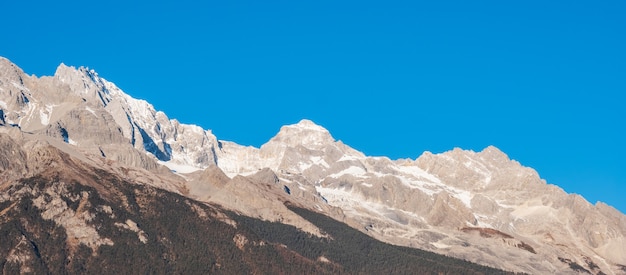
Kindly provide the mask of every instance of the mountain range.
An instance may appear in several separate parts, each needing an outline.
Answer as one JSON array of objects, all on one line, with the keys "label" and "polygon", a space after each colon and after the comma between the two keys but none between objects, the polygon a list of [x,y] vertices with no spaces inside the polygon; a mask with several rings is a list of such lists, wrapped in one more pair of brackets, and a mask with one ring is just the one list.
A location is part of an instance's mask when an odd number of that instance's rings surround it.
[{"label": "mountain range", "polygon": [[478,152],[456,148],[441,154],[425,152],[416,159],[395,159],[368,156],[334,138],[326,129],[307,119],[281,127],[277,134],[258,149],[219,139],[210,131],[169,118],[146,101],[133,98],[89,68],[60,65],[53,76],[29,76],[6,58],[0,58],[0,230],[0,267],[6,273],[82,273],[101,269],[105,273],[123,272],[123,268],[161,273],[413,273],[423,267],[425,273],[475,273],[514,272],[536,274],[626,274],[626,215],[603,203],[591,204],[579,195],[567,193],[557,186],[546,183],[532,168],[525,167],[492,145]]}]

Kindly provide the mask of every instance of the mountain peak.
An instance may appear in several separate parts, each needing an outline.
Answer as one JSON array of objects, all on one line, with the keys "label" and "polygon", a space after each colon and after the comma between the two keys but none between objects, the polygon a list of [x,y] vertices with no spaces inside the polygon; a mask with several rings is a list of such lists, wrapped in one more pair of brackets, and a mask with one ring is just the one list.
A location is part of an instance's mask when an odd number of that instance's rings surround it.
[{"label": "mountain peak", "polygon": [[478,153],[481,155],[500,162],[505,162],[510,160],[510,158],[503,152],[498,148],[492,145],[489,145],[480,152]]},{"label": "mountain peak", "polygon": [[64,82],[66,82],[70,80],[75,78],[80,79],[78,76],[78,70],[73,66],[68,66],[64,63],[60,63],[56,70],[54,74],[54,76]]},{"label": "mountain peak", "polygon": [[303,119],[296,124],[286,125],[282,127],[277,135],[270,140],[270,142],[274,142],[283,143],[289,146],[293,146],[302,145],[306,147],[323,145],[334,142],[334,138],[330,135],[329,131],[323,127],[314,123],[313,121],[307,119]]},{"label": "mountain peak", "polygon": [[290,125],[288,125],[286,126],[295,127],[308,130],[317,131],[328,132],[328,130],[312,121],[308,119],[303,119],[298,122],[298,123]]},{"label": "mountain peak", "polygon": [[72,66],[67,66],[65,63],[61,62],[57,68],[55,72],[55,75],[60,74],[58,73],[63,72],[69,69],[70,70],[74,70],[76,69]]}]

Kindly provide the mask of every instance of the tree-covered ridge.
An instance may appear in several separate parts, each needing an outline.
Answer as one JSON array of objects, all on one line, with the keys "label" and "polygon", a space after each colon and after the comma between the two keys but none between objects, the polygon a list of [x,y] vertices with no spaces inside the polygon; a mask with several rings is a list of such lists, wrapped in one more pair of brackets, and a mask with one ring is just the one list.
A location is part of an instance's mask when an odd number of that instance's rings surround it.
[{"label": "tree-covered ridge", "polygon": [[[34,273],[39,274],[300,274],[333,274],[342,273],[342,268],[327,263],[312,261],[282,246],[266,242],[258,237],[244,226],[233,226],[226,216],[221,216],[219,208],[203,204],[179,195],[148,186],[131,184],[103,171],[89,171],[92,182],[88,183],[76,181],[70,182],[60,178],[40,176],[25,179],[2,191],[11,196],[10,200],[0,202],[0,273],[5,274]],[[53,187],[63,185],[63,194],[59,194],[63,202],[56,201],[51,203],[67,205],[66,213],[90,213],[86,224],[96,229],[100,239],[111,241],[94,248],[69,235],[69,230],[55,221],[43,218],[48,214],[33,203],[40,197],[54,198]],[[123,225],[135,223],[145,239],[139,238],[139,234]],[[89,194],[87,200],[75,199],[87,197],[83,194]]]},{"label": "tree-covered ridge", "polygon": [[243,216],[237,216],[237,220],[254,230],[259,236],[271,242],[280,243],[310,259],[325,259],[344,268],[347,273],[354,274],[510,274],[510,273],[492,268],[422,250],[391,245],[376,240],[342,223],[322,214],[293,206],[287,206],[292,210],[317,226],[328,234],[331,238],[322,238],[314,236],[296,229],[292,226],[279,223],[262,221]]}]

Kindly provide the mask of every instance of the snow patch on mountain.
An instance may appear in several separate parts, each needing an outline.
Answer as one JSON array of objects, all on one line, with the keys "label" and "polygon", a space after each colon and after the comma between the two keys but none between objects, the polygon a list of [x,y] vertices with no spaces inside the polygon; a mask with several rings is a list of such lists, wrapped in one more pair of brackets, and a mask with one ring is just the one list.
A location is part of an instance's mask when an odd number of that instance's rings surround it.
[{"label": "snow patch on mountain", "polygon": [[178,173],[183,173],[183,174],[195,172],[201,170],[201,168],[189,165],[179,164],[174,162],[168,161],[158,161],[158,163],[167,167],[173,172]]},{"label": "snow patch on mountain", "polygon": [[344,175],[352,175],[352,176],[364,178],[363,176],[367,173],[362,167],[352,166],[349,167],[337,173],[332,174],[327,176],[333,178],[339,178]]}]

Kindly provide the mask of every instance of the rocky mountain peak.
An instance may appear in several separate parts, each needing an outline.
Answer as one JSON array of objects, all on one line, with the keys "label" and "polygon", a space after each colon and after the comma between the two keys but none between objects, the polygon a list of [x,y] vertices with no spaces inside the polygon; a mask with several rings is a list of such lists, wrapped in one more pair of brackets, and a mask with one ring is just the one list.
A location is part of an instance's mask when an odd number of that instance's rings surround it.
[{"label": "rocky mountain peak", "polygon": [[320,131],[324,132],[328,132],[326,129],[312,121],[308,119],[302,119],[297,123],[290,126],[306,129]]},{"label": "rocky mountain peak", "polygon": [[67,82],[69,80],[80,76],[79,72],[75,67],[71,66],[67,66],[66,64],[62,63],[57,67],[57,68],[54,74],[54,78],[55,77],[63,82]]},{"label": "rocky mountain peak", "polygon": [[492,160],[498,162],[503,162],[510,161],[510,158],[503,152],[498,148],[492,145],[490,145],[482,150],[482,151],[477,154],[484,158]]},{"label": "rocky mountain peak", "polygon": [[310,120],[304,119],[295,124],[283,126],[280,130],[277,135],[270,140],[271,143],[281,143],[290,147],[294,147],[301,145],[308,148],[311,147],[316,147],[335,142],[335,139],[330,134],[328,130],[321,126],[316,124]]}]

